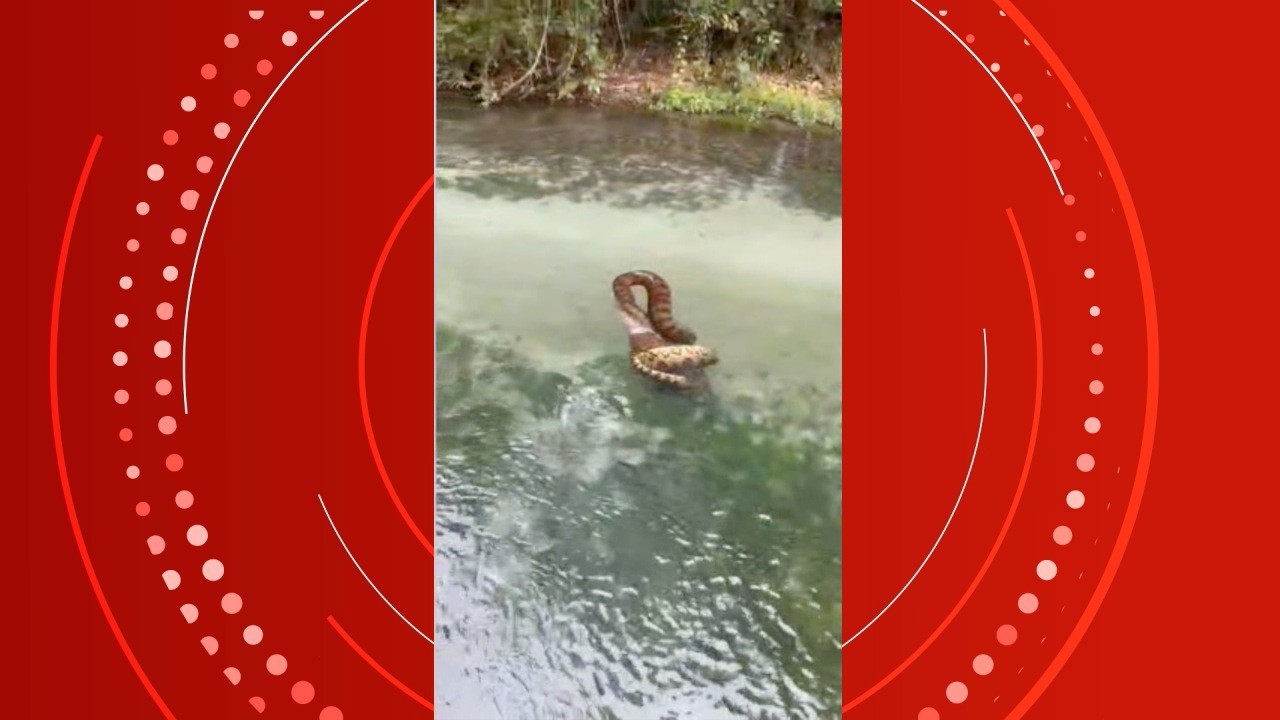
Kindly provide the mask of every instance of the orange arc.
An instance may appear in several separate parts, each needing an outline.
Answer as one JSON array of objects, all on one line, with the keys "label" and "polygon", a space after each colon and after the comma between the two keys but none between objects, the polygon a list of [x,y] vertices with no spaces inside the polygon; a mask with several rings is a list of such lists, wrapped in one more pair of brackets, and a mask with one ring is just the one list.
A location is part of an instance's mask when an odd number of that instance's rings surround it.
[{"label": "orange arc", "polygon": [[113,635],[132,669],[159,710],[167,720],[177,720],[149,679],[127,641],[107,601],[89,554],[72,495],[62,434],[58,387],[58,341],[60,325],[60,311],[67,263],[73,230],[91,169],[103,139],[101,135],[95,135],[73,197],[62,241],[55,277],[50,328],[49,365],[50,399],[53,438],[63,496],[78,552],[95,596]]},{"label": "orange arc", "polygon": [[422,545],[434,556],[434,546],[407,511],[392,482],[380,452],[373,429],[368,397],[366,375],[366,356],[368,331],[373,303],[380,277],[396,240],[412,213],[434,183],[433,173],[409,202],[393,227],[376,264],[364,304],[358,342],[358,386],[362,417],[368,445],[384,486],[398,513]]},{"label": "orange arc", "polygon": [[406,695],[434,713],[434,705],[406,685],[379,664],[353,639],[339,623],[334,616],[330,615],[326,619],[340,637],[350,646],[353,651],[373,669],[386,680]]}]

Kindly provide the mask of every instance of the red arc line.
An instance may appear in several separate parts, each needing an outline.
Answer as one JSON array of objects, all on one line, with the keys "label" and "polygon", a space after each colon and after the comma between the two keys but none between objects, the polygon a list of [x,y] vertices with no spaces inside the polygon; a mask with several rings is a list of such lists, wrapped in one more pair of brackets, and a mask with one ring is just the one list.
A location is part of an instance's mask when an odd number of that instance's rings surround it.
[{"label": "red arc line", "polygon": [[434,556],[433,545],[407,511],[392,483],[377,444],[372,424],[366,383],[366,360],[367,338],[373,302],[381,275],[389,255],[399,234],[416,207],[433,185],[434,179],[433,173],[406,206],[390,233],[375,267],[364,304],[358,342],[358,384],[363,422],[369,447],[385,488],[402,519],[422,545]]},{"label": "red arc line", "polygon": [[62,241],[55,277],[50,328],[49,365],[50,401],[53,437],[62,491],[71,527],[81,560],[98,603],[117,642],[134,672],[158,708],[167,720],[177,720],[151,682],[128,644],[110,607],[88,553],[87,546],[75,507],[71,491],[61,428],[58,386],[58,342],[60,322],[60,310],[67,262],[73,230],[90,172],[103,138],[99,135],[95,135],[79,179],[72,201]]},{"label": "red arc line", "polygon": [[379,664],[360,646],[354,640],[339,623],[333,615],[327,616],[327,621],[342,639],[350,646],[353,651],[381,676],[406,695],[434,713],[434,705],[406,685]]},{"label": "red arc line", "polygon": [[1028,479],[1037,438],[1041,413],[1043,389],[1043,333],[1038,295],[1026,246],[1012,209],[1008,208],[1006,212],[1019,249],[1028,286],[1035,338],[1036,375],[1030,433],[1023,468],[1016,491],[1003,524],[985,560],[972,581],[957,603],[930,636],[909,656],[891,672],[856,698],[843,706],[842,715],[846,713],[873,695],[893,680],[926,651],[950,625],[968,601],[986,575],[1006,537],[1022,498]]}]

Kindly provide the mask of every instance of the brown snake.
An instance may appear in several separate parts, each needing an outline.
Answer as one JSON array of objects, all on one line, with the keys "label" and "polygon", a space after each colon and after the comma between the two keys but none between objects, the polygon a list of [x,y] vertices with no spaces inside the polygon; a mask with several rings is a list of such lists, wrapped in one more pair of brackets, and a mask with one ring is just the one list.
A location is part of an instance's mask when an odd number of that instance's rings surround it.
[{"label": "brown snake", "polygon": [[[613,282],[614,297],[630,339],[631,363],[635,371],[660,383],[682,389],[689,389],[699,386],[703,380],[700,369],[719,362],[714,350],[696,344],[696,334],[690,329],[677,323],[673,318],[670,287],[662,277],[650,271],[632,271],[617,276]],[[633,288],[638,285],[646,290],[648,312],[638,305],[633,294]]]}]

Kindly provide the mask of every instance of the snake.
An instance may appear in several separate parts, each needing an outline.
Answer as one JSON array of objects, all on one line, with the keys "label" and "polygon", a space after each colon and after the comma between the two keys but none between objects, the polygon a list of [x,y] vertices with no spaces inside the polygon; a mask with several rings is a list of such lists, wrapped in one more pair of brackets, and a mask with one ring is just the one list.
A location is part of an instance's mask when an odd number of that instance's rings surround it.
[{"label": "snake", "polygon": [[[631,365],[636,372],[661,384],[680,389],[693,389],[704,384],[703,368],[718,363],[718,358],[714,350],[697,344],[697,336],[691,329],[674,321],[670,286],[662,277],[652,271],[636,270],[618,275],[613,282],[613,292],[620,315],[629,337]],[[646,290],[647,311],[637,303],[633,291],[637,285]]]}]

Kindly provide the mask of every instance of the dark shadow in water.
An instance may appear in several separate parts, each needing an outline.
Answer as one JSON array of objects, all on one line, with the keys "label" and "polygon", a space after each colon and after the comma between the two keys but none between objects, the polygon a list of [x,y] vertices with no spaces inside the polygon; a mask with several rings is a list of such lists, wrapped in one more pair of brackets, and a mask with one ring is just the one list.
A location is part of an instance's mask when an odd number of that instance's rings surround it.
[{"label": "dark shadow in water", "polygon": [[482,196],[515,199],[552,197],[626,207],[664,207],[676,210],[699,210],[764,190],[786,207],[807,210],[827,219],[841,215],[841,137],[834,131],[787,127],[735,125],[719,120],[616,109],[522,105],[481,109],[465,101],[442,101],[438,109],[438,169],[452,171],[439,179],[441,186]]}]

